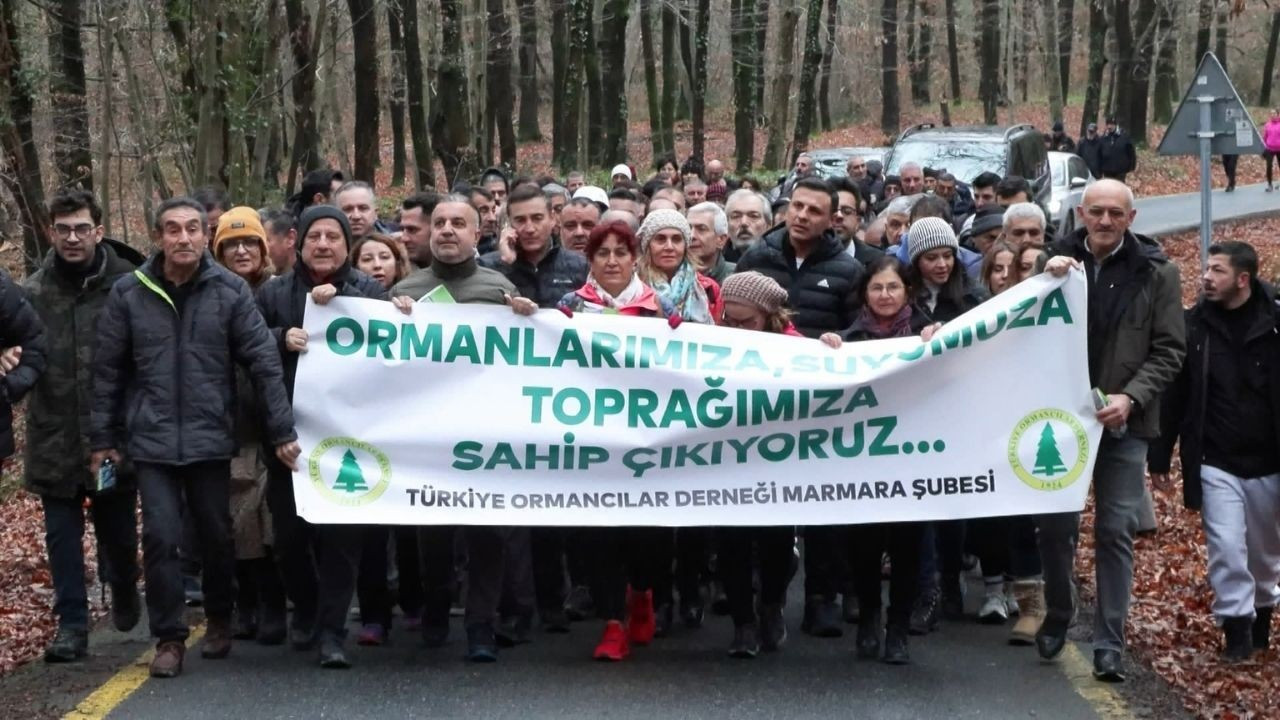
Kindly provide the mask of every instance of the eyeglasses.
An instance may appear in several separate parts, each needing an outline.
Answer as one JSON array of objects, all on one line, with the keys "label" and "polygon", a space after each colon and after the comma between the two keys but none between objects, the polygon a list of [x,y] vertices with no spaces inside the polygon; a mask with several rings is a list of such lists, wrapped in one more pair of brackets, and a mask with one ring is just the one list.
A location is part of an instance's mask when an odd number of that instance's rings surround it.
[{"label": "eyeglasses", "polygon": [[1008,233],[1013,237],[1040,237],[1044,232],[1038,228],[1020,228],[1018,229],[1011,229]]},{"label": "eyeglasses", "polygon": [[1128,214],[1127,210],[1123,208],[1108,208],[1097,206],[1092,206],[1086,209],[1086,214],[1096,219],[1100,219],[1104,216],[1109,216],[1112,220],[1117,221],[1123,220]]},{"label": "eyeglasses", "polygon": [[88,223],[78,224],[74,226],[59,223],[53,226],[54,232],[59,239],[67,239],[73,232],[79,239],[88,239],[97,227]]},{"label": "eyeglasses", "polygon": [[838,212],[842,215],[846,217],[853,216],[857,214],[857,208],[850,206],[838,206]]},{"label": "eyeglasses", "polygon": [[258,240],[254,238],[232,238],[223,242],[221,246],[223,250],[237,251],[241,249],[249,250],[257,247]]},{"label": "eyeglasses", "polygon": [[724,326],[732,328],[748,328],[755,322],[755,317],[745,318],[735,318],[726,312],[722,316],[722,322]]}]

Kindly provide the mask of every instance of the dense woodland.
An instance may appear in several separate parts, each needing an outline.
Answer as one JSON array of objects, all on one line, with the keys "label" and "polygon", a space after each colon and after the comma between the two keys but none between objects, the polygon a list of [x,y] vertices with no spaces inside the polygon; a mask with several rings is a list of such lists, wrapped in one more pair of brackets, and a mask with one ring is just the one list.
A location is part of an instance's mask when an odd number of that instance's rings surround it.
[{"label": "dense woodland", "polygon": [[1166,123],[1199,56],[1214,48],[1250,104],[1269,105],[1280,26],[1280,5],[1206,0],[326,0],[1,0],[0,15],[0,132],[6,237],[20,235],[28,262],[45,248],[44,200],[58,186],[79,185],[96,191],[117,236],[137,231],[157,200],[207,183],[225,186],[237,202],[255,205],[280,200],[307,170],[328,163],[355,177],[393,186],[442,187],[493,163],[528,172],[546,167],[518,167],[517,145],[550,140],[551,162],[560,169],[607,166],[627,159],[627,140],[646,135],[654,157],[675,150],[678,136],[702,157],[708,122],[734,128],[736,170],[785,167],[817,131],[852,122],[878,122],[888,142],[898,131],[904,103],[944,109],[974,102],[988,123],[1001,122],[1001,108],[1020,103],[1047,103],[1052,117],[1061,118],[1064,104],[1083,106],[1085,119],[1113,113],[1138,141],[1145,141],[1150,123]]}]

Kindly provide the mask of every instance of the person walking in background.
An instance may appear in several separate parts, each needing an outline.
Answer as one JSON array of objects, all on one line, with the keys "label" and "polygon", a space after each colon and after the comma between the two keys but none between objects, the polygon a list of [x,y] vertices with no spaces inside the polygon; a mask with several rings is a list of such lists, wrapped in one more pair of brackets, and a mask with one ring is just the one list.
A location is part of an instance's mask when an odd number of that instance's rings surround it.
[{"label": "person walking in background", "polygon": [[1266,167],[1267,186],[1264,191],[1269,192],[1274,191],[1273,174],[1273,168],[1277,155],[1280,151],[1280,108],[1273,108],[1269,118],[1263,129],[1264,156]]},{"label": "person walking in background", "polygon": [[1101,141],[1100,165],[1102,177],[1125,182],[1128,173],[1133,172],[1136,167],[1136,152],[1131,138],[1118,125],[1114,117],[1109,117],[1106,122],[1106,132]]}]

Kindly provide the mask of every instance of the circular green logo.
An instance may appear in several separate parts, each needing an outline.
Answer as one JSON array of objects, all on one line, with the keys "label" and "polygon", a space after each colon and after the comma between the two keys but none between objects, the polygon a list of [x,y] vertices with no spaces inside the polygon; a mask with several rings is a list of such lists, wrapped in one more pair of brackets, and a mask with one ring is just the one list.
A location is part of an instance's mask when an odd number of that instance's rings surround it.
[{"label": "circular green logo", "polygon": [[1010,437],[1008,449],[1008,461],[1015,475],[1027,485],[1037,490],[1056,491],[1069,487],[1082,475],[1088,460],[1089,440],[1084,427],[1072,413],[1055,408],[1045,408],[1030,413],[1017,423]]},{"label": "circular green logo", "polygon": [[[392,474],[389,458],[375,446],[355,438],[338,436],[327,438],[317,445],[308,459],[309,476],[314,487],[326,499],[337,504],[347,506],[361,506],[377,500],[389,487]],[[376,467],[376,475],[370,472]]]}]

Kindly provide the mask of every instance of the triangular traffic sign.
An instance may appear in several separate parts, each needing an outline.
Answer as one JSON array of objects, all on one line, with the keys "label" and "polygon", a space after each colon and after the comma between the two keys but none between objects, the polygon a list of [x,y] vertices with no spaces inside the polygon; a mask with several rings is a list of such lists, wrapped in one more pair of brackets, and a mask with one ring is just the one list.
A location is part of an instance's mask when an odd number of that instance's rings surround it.
[{"label": "triangular traffic sign", "polygon": [[1212,98],[1209,129],[1214,133],[1209,147],[1212,155],[1235,154],[1261,154],[1264,149],[1257,129],[1233,85],[1215,55],[1211,52],[1204,55],[1158,148],[1159,155],[1198,155],[1200,150],[1199,142],[1201,98]]}]

